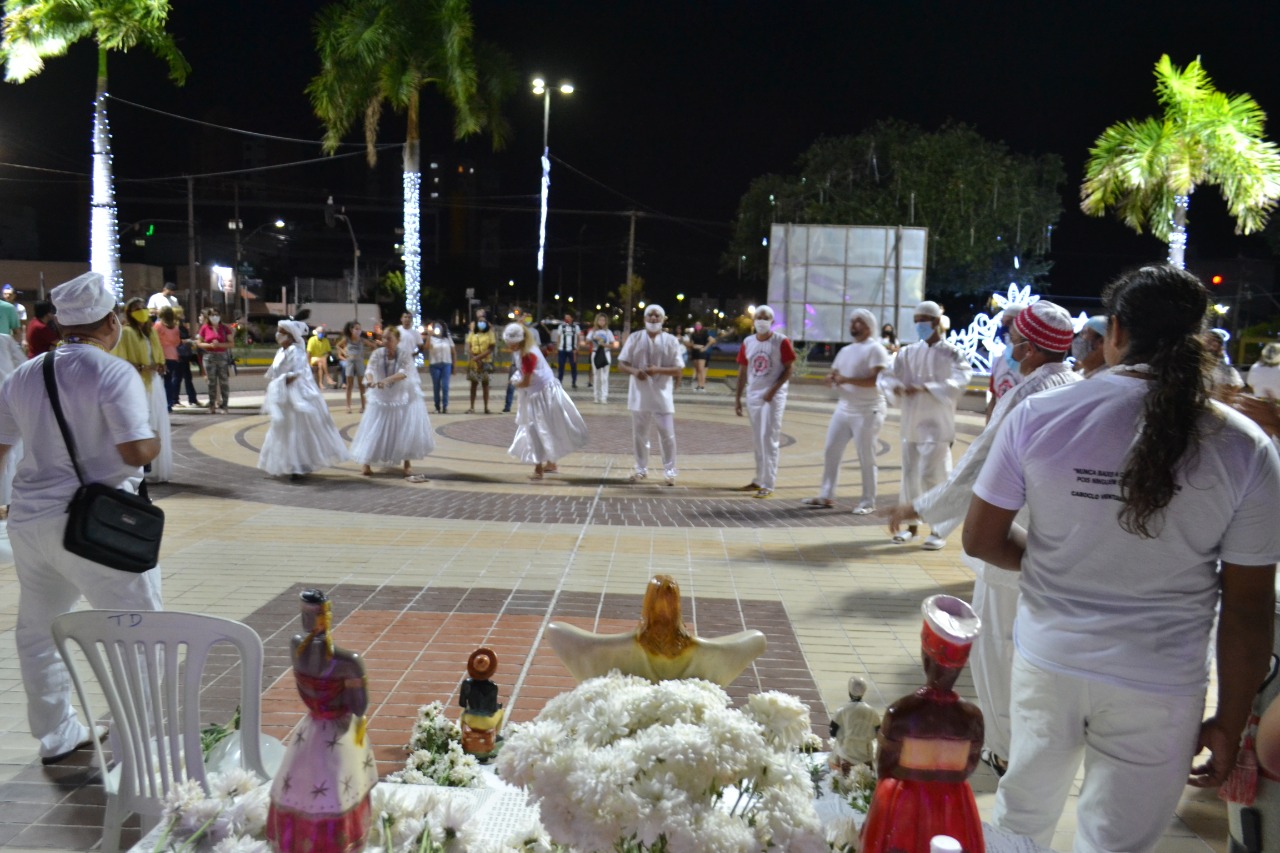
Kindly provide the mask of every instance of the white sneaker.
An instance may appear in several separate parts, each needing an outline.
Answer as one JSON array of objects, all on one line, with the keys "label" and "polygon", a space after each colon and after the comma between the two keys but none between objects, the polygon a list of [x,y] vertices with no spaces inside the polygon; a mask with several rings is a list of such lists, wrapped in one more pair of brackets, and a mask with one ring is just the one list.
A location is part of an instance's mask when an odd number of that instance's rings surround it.
[{"label": "white sneaker", "polygon": [[913,540],[916,536],[916,534],[909,530],[902,530],[892,536],[892,542],[896,544],[906,544]]},{"label": "white sneaker", "polygon": [[945,547],[946,543],[945,539],[934,534],[930,534],[921,545],[922,549],[932,551],[940,550]]},{"label": "white sneaker", "polygon": [[852,511],[853,514],[858,515],[867,515],[873,513],[876,508],[874,503],[870,501],[860,501]]}]

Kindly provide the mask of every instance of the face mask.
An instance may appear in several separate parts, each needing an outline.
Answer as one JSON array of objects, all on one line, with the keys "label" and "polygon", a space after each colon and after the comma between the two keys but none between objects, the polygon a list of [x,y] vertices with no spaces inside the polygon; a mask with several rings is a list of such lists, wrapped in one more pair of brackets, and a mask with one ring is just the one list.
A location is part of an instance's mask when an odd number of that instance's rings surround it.
[{"label": "face mask", "polygon": [[654,333],[659,333],[662,329],[662,322],[646,321],[645,326],[647,331]]},{"label": "face mask", "polygon": [[489,325],[485,322],[481,321],[476,323],[477,330],[482,332],[486,330]]},{"label": "face mask", "polygon": [[764,334],[769,332],[772,325],[772,321],[767,319],[758,319],[754,321],[754,328],[757,334]]},{"label": "face mask", "polygon": [[1018,371],[1020,363],[1020,360],[1016,359],[1013,354],[1014,350],[1014,346],[1011,345],[1006,347],[1003,354],[1004,360],[1011,370]]},{"label": "face mask", "polygon": [[150,315],[148,311],[144,309],[138,309],[131,312],[130,315],[132,319],[141,324],[146,322],[150,319]]},{"label": "face mask", "polygon": [[919,322],[914,325],[915,332],[917,337],[920,341],[926,341],[933,336],[935,330],[933,324],[928,322]]},{"label": "face mask", "polygon": [[209,320],[211,324],[215,325],[220,322],[220,315],[213,314],[209,316]]},{"label": "face mask", "polygon": [[1077,361],[1081,361],[1085,358],[1093,351],[1089,341],[1084,336],[1078,336],[1072,341],[1071,354]]}]

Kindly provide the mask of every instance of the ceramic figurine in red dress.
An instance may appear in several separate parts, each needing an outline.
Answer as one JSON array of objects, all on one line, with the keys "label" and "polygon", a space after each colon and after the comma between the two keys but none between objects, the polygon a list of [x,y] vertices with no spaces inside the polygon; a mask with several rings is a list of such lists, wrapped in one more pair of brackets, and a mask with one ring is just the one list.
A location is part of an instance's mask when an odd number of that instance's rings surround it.
[{"label": "ceramic figurine in red dress", "polygon": [[370,820],[370,793],[377,780],[376,764],[365,731],[364,715],[368,701],[364,664],[356,653],[334,646],[329,633],[331,617],[329,600],[321,590],[307,589],[301,595],[302,628],[306,632],[292,638],[292,653],[296,685],[309,713],[295,731],[271,790],[267,835],[274,849],[283,853],[338,853],[362,849]]},{"label": "ceramic figurine in red dress", "polygon": [[946,835],[957,839],[965,853],[985,853],[982,825],[968,778],[979,763],[984,731],[982,714],[975,704],[962,700],[952,688],[967,660],[972,643],[982,624],[968,604],[951,596],[935,595],[923,601],[922,654],[927,686],[894,702],[884,714],[878,740],[878,782],[862,833],[862,853],[928,853],[933,836]]}]

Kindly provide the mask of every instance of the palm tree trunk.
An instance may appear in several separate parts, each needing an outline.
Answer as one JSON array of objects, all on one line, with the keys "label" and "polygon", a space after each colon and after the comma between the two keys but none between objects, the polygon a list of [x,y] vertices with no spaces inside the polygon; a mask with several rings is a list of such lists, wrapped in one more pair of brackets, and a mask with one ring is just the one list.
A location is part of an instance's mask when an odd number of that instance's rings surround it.
[{"label": "palm tree trunk", "polygon": [[403,251],[406,310],[412,317],[415,328],[421,325],[421,255],[420,190],[421,182],[419,120],[419,101],[416,91],[410,99],[407,111],[407,134],[403,154],[403,224],[404,236]]},{"label": "palm tree trunk", "polygon": [[1189,204],[1190,190],[1187,195],[1175,195],[1175,205],[1173,217],[1173,229],[1170,234],[1169,241],[1168,262],[1180,269],[1185,269],[1185,252],[1187,241],[1186,217]]},{"label": "palm tree trunk", "polygon": [[102,274],[119,301],[123,301],[123,280],[120,267],[118,241],[118,228],[113,186],[111,144],[109,124],[107,114],[107,51],[100,47],[96,95],[94,104],[91,217],[91,270]]}]

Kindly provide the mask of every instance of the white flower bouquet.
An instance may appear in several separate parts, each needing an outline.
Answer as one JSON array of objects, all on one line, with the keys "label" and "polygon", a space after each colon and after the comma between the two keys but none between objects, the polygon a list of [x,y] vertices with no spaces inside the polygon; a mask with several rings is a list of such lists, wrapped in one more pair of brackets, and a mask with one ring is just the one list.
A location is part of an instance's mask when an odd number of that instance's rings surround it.
[{"label": "white flower bouquet", "polygon": [[195,780],[188,780],[173,787],[166,796],[162,815],[163,833],[155,849],[179,851],[212,849],[222,853],[269,853],[270,849],[264,840],[269,804],[269,786],[250,771],[236,769],[208,776],[209,794]]},{"label": "white flower bouquet", "polygon": [[435,785],[447,787],[477,787],[482,785],[478,761],[463,750],[461,730],[458,723],[446,717],[444,706],[439,701],[421,707],[406,751],[410,753],[405,768],[388,776],[387,781],[421,785]]},{"label": "white flower bouquet", "polygon": [[729,707],[729,696],[715,684],[700,680],[650,681],[616,673],[585,681],[571,692],[552,699],[534,722],[515,727],[498,759],[498,774],[509,783],[524,787],[539,806],[543,824],[553,842],[581,851],[617,851],[621,853],[752,853],[771,848],[800,853],[829,850],[813,806],[809,768],[797,752],[809,735],[809,709],[791,695],[773,692],[752,696],[741,711]]}]

